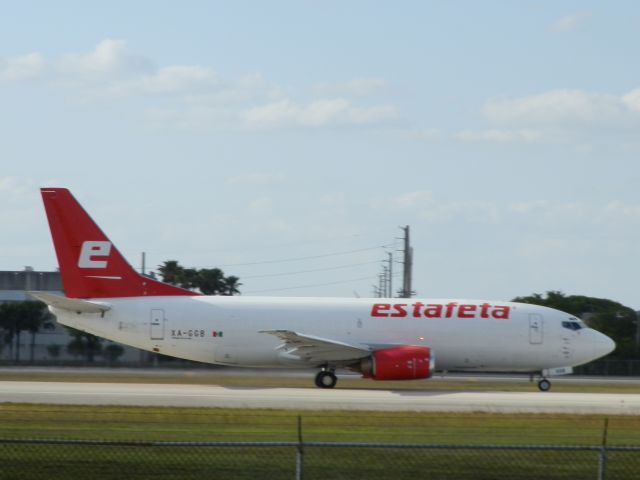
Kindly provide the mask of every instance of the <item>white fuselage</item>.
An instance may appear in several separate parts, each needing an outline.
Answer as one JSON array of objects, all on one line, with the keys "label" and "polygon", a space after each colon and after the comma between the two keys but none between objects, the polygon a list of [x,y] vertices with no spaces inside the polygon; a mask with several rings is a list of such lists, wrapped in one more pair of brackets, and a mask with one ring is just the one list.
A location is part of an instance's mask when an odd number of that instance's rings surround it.
[{"label": "white fuselage", "polygon": [[[282,352],[280,339],[263,332],[273,330],[288,330],[368,348],[402,345],[428,346],[435,353],[437,370],[514,371],[532,372],[552,368],[573,366],[588,362],[609,352],[613,343],[608,337],[590,328],[570,329],[563,326],[563,321],[578,320],[566,313],[540,306],[503,302],[498,303],[509,307],[509,318],[495,318],[480,311],[484,302],[471,300],[421,299],[263,298],[259,297],[161,296],[162,297],[100,298],[112,307],[104,313],[77,313],[51,307],[59,322],[95,335],[143,349],[190,360],[216,364],[259,367],[316,367]],[[454,313],[434,318],[411,315],[414,302],[426,305],[476,305],[460,315]],[[392,305],[403,301],[405,316],[391,316],[401,310],[378,310],[382,315],[372,315],[372,307],[382,301]]]}]

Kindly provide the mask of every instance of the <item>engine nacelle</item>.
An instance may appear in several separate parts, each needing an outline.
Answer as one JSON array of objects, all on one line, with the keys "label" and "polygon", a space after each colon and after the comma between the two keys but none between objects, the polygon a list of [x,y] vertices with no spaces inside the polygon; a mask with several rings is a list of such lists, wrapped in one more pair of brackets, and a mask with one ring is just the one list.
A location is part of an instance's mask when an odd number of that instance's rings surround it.
[{"label": "engine nacelle", "polygon": [[435,358],[429,347],[415,346],[400,346],[376,351],[372,355],[372,356],[362,360],[360,366],[360,370],[364,378],[371,378],[375,380],[400,380],[423,379],[430,378],[434,371],[435,367]]}]

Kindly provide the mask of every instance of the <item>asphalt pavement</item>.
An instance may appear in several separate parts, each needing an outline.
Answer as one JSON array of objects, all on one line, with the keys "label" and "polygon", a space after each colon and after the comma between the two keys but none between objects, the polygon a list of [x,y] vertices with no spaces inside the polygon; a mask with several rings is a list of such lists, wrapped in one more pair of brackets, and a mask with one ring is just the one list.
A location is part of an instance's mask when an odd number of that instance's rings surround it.
[{"label": "asphalt pavement", "polygon": [[0,402],[66,404],[196,407],[293,409],[308,410],[355,410],[529,413],[555,413],[624,415],[640,415],[640,394],[572,393],[550,392],[482,392],[391,390],[294,388],[264,388],[226,387],[206,385],[108,383],[87,383],[2,381],[0,385]]}]

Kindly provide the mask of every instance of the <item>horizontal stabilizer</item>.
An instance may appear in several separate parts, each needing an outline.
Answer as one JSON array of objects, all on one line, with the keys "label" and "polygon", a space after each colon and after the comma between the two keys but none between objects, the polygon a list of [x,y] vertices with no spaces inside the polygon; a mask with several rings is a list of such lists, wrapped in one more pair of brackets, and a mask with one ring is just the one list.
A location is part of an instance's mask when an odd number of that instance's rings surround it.
[{"label": "horizontal stabilizer", "polygon": [[50,306],[79,313],[103,313],[111,309],[110,305],[106,303],[66,297],[45,292],[32,291],[28,294]]},{"label": "horizontal stabilizer", "polygon": [[371,351],[366,347],[361,347],[337,341],[291,331],[287,330],[271,330],[259,332],[272,335],[278,338],[284,342],[280,348],[290,355],[312,363],[337,362],[344,362],[353,361],[370,355]]}]

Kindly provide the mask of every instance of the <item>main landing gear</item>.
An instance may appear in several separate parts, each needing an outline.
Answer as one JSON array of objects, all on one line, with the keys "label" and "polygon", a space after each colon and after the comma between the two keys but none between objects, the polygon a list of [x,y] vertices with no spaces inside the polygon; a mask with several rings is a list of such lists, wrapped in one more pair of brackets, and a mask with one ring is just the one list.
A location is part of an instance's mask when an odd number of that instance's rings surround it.
[{"label": "main landing gear", "polygon": [[322,388],[334,388],[337,382],[337,378],[334,372],[334,370],[328,369],[323,368],[315,377],[315,383],[317,387]]}]

